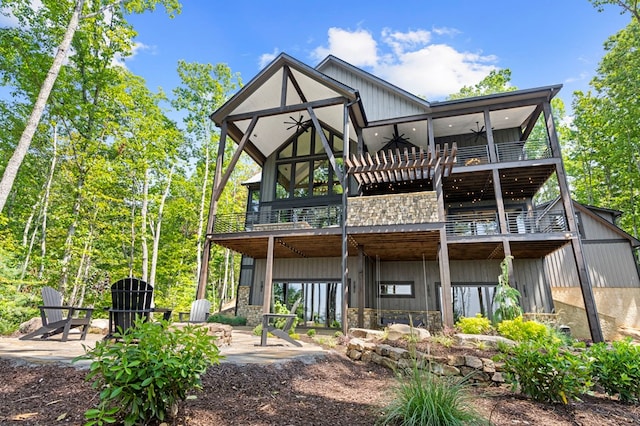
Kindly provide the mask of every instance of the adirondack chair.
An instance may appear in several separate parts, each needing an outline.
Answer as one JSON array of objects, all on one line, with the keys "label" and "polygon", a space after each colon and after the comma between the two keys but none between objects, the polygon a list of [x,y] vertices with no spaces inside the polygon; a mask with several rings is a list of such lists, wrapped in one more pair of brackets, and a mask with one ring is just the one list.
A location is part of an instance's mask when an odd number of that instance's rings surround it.
[{"label": "adirondack chair", "polygon": [[[267,342],[268,332],[296,346],[301,347],[301,343],[294,339],[289,335],[289,331],[293,325],[295,319],[297,315],[296,311],[301,299],[298,299],[293,305],[288,314],[267,313],[263,315],[262,323],[261,346],[266,346]],[[285,325],[281,328],[277,328],[272,322],[271,320],[279,318],[286,318]]]},{"label": "adirondack chair", "polygon": [[163,312],[164,318],[168,320],[171,314],[171,310],[167,309],[152,308],[153,286],[140,279],[134,278],[125,278],[116,282],[111,286],[112,306],[108,309],[109,313],[109,331],[105,339],[112,338],[114,333],[119,332],[124,333],[133,326],[136,319],[142,318],[149,321],[152,312]]},{"label": "adirondack chair", "polygon": [[42,325],[39,329],[20,338],[20,340],[27,340],[40,335],[43,340],[53,335],[62,333],[61,342],[67,341],[70,330],[74,328],[81,328],[80,340],[84,340],[89,329],[90,325],[93,308],[87,308],[67,306],[63,306],[62,301],[63,297],[61,293],[50,287],[43,287],[41,291],[44,305],[38,307],[40,311],[42,321]]},{"label": "adirondack chair", "polygon": [[193,302],[191,306],[191,310],[188,312],[178,312],[180,322],[186,321],[185,320],[188,315],[188,322],[206,322],[210,312],[211,302],[205,299],[198,299]]}]

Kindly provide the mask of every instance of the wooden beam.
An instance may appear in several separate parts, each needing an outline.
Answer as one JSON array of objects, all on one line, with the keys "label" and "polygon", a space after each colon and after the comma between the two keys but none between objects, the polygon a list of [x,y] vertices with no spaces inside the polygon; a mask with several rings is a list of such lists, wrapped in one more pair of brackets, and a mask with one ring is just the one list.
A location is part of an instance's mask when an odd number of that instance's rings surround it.
[{"label": "wooden beam", "polygon": [[[320,137],[324,148],[334,172],[339,181],[344,184],[343,174],[338,168],[333,151],[317,118],[312,108],[308,106],[307,110],[314,125],[316,132]],[[349,141],[347,140],[344,145],[349,145]],[[342,150],[347,150],[346,146]]]},{"label": "wooden beam", "polygon": [[[258,121],[258,117],[256,115],[252,120],[244,136],[241,141],[238,145],[230,162],[227,166],[227,168],[224,175],[213,189],[212,199],[214,199],[216,203],[219,199],[223,190],[241,155],[245,145],[248,141],[249,137]],[[217,174],[217,168],[216,171]]]},{"label": "wooden beam", "polygon": [[[205,299],[206,291],[210,256],[211,240],[207,237],[213,233],[215,216],[217,212],[217,201],[214,197],[216,191],[212,191],[210,202],[208,218],[205,239],[203,246],[202,260],[199,273],[198,281],[198,285],[196,293],[196,299]],[[227,127],[227,123],[225,120],[222,124],[220,139],[218,146],[218,152],[216,160],[216,168],[214,178],[214,189],[221,179],[224,160],[224,153],[226,145]]]},{"label": "wooden beam", "polygon": [[229,122],[241,121],[250,119],[254,116],[265,117],[296,112],[304,111],[310,108],[319,108],[340,105],[344,103],[344,97],[335,97],[321,100],[313,101],[299,104],[270,108],[262,110],[236,114],[234,115],[230,115],[225,119]]},{"label": "wooden beam", "polygon": [[268,240],[267,256],[265,270],[265,278],[263,292],[263,313],[270,313],[271,300],[272,286],[274,251],[274,237],[269,235]]},{"label": "wooden beam", "polygon": [[362,246],[358,244],[358,284],[357,288],[358,310],[358,328],[364,328],[364,317],[365,295],[365,263],[364,250]]}]

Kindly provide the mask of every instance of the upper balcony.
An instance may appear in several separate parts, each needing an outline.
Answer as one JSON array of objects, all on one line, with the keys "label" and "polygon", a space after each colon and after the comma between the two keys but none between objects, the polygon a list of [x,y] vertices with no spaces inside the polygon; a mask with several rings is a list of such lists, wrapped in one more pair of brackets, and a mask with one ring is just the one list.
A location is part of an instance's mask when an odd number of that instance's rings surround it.
[{"label": "upper balcony", "polygon": [[[497,162],[501,163],[517,161],[536,160],[553,157],[549,142],[545,140],[527,140],[525,141],[515,141],[496,143],[494,146],[496,151],[495,156]],[[467,166],[472,166],[482,164],[487,164],[491,162],[490,147],[486,144],[482,145],[468,146],[458,146],[456,162],[456,167]]]},{"label": "upper balcony", "polygon": [[338,205],[327,205],[329,206],[306,207],[299,207],[283,209],[264,210],[257,212],[222,214],[216,216],[214,227],[214,234],[224,234],[245,232],[268,231],[297,230],[303,230],[329,228],[339,228],[342,223],[342,207]]}]

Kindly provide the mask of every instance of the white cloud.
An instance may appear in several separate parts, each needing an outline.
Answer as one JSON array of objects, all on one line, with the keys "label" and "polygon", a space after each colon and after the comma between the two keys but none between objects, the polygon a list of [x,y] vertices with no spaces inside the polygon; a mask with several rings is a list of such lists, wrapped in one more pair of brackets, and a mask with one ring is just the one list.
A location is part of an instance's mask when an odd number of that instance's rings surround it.
[{"label": "white cloud", "polygon": [[315,49],[312,53],[312,57],[318,61],[323,59],[330,54],[338,57],[357,67],[375,66],[378,62],[377,43],[368,31],[362,30],[350,31],[338,28],[330,28],[328,31],[328,47],[321,46]]},{"label": "white cloud", "polygon": [[271,53],[266,53],[261,55],[259,59],[259,69],[261,69],[265,67],[272,61],[276,58],[279,53],[278,49],[277,48]]},{"label": "white cloud", "polygon": [[134,42],[133,46],[132,46],[130,55],[123,58],[121,54],[117,53],[114,57],[112,61],[112,66],[119,66],[127,69],[125,61],[129,61],[135,58],[135,57],[139,52],[152,49],[150,46],[140,42]]},{"label": "white cloud", "polygon": [[422,30],[415,30],[403,32],[384,28],[380,35],[380,44],[370,32],[361,29],[353,31],[339,28],[329,28],[328,33],[328,46],[320,46],[313,50],[310,56],[318,62],[330,54],[338,57],[355,66],[362,67],[373,74],[394,84],[416,95],[424,96],[432,100],[445,97],[450,94],[455,93],[463,86],[471,86],[476,84],[496,68],[497,56],[461,51],[450,45],[433,42],[433,37],[441,35],[454,37],[459,31],[449,28],[439,28],[432,31]]}]

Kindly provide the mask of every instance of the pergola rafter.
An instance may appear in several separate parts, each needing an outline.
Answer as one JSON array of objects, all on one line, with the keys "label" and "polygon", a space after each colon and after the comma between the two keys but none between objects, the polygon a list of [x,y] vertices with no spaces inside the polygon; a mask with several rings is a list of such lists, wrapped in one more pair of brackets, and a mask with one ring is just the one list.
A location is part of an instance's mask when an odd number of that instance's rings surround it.
[{"label": "pergola rafter", "polygon": [[405,181],[424,180],[431,180],[439,164],[442,176],[447,178],[456,162],[457,146],[454,142],[450,151],[447,143],[442,149],[437,144],[434,150],[430,146],[426,150],[421,147],[416,151],[416,147],[408,148],[383,151],[378,151],[372,157],[369,153],[361,154],[354,154],[346,160],[347,172],[355,178],[360,185],[369,185],[377,183],[396,183]]}]

